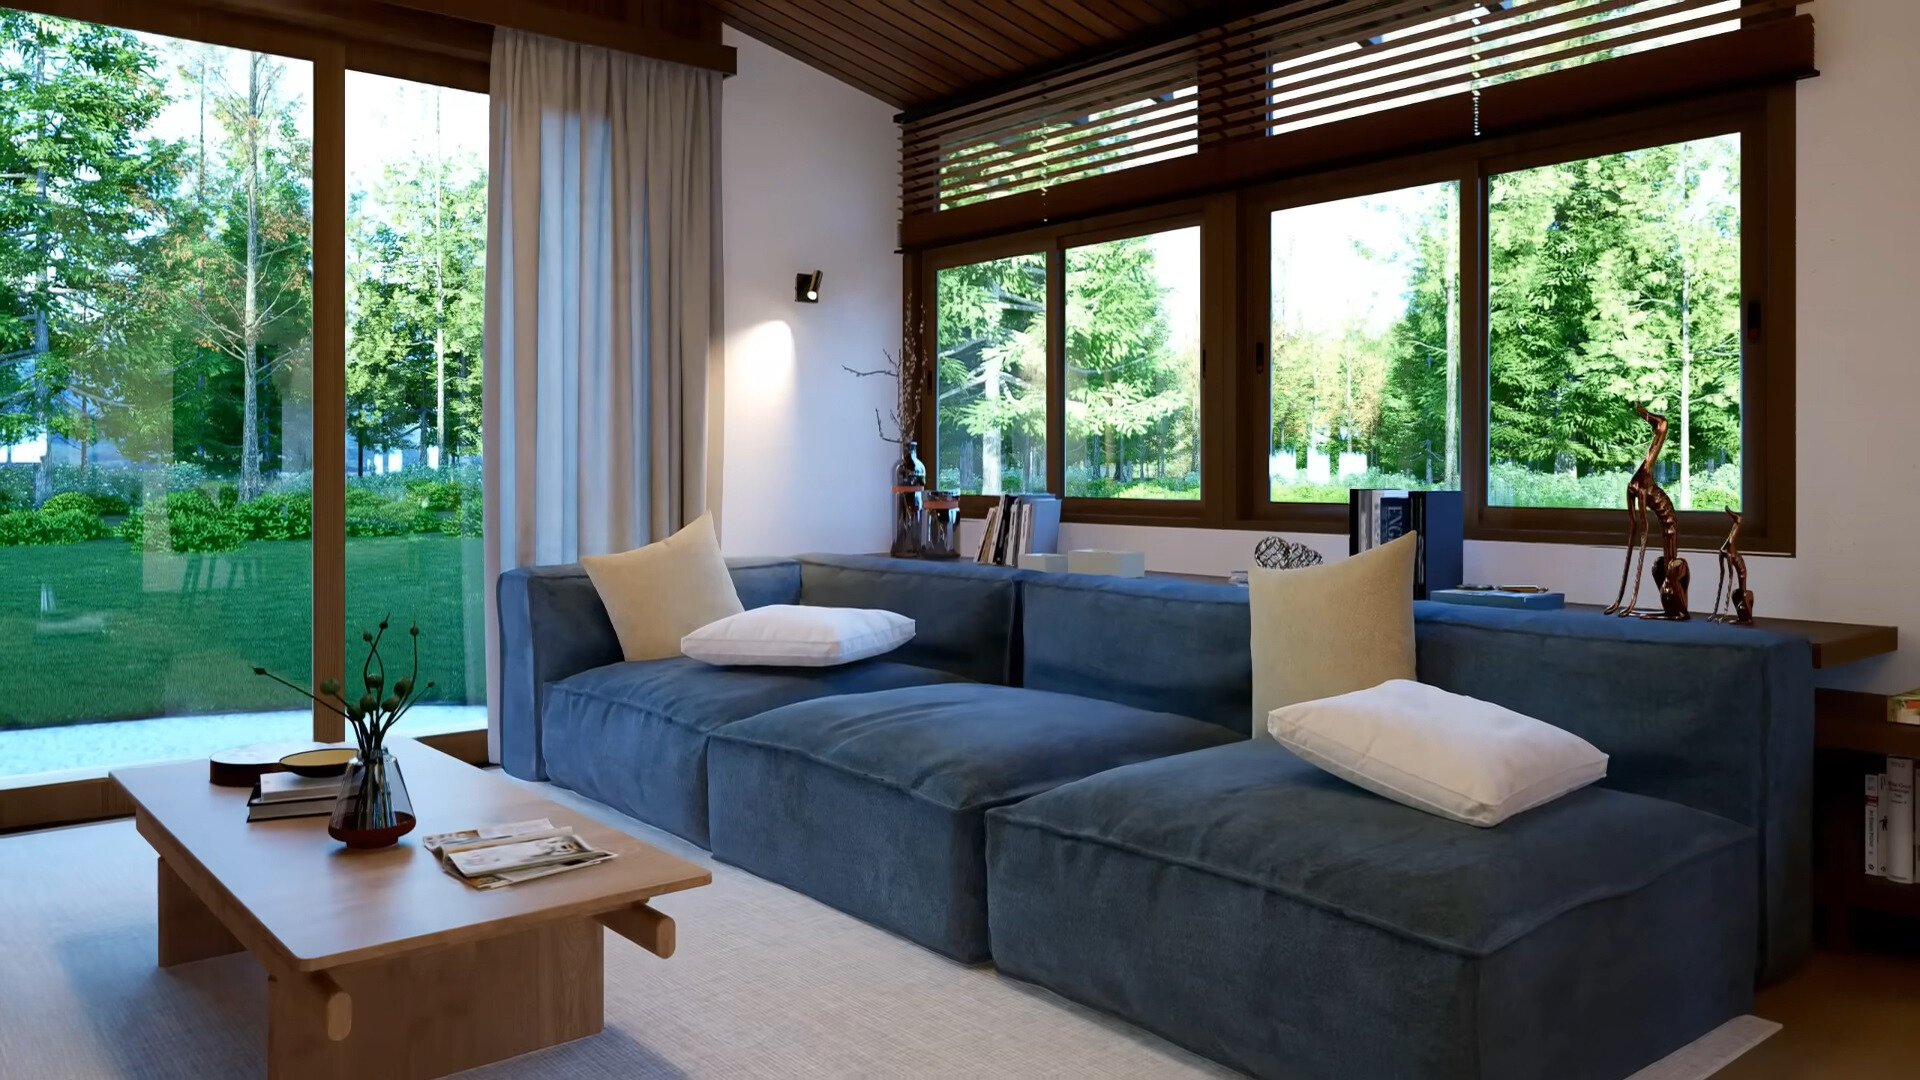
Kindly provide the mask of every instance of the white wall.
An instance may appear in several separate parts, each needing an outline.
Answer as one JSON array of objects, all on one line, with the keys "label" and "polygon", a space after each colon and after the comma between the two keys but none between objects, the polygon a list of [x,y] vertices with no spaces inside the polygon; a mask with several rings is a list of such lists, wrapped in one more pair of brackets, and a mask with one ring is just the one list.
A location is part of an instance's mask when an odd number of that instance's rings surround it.
[{"label": "white wall", "polygon": [[[1920,39],[1920,3],[1913,0],[1831,0],[1815,6],[1820,77],[1801,84],[1798,93],[1798,555],[1793,558],[1749,558],[1750,580],[1760,614],[1901,625],[1905,648],[1897,655],[1822,674],[1826,684],[1889,692],[1920,685],[1920,326],[1920,108],[1920,62],[1910,43]],[[1470,543],[1465,556],[1468,580],[1541,583],[1563,590],[1574,601],[1610,601],[1621,574],[1621,549],[1547,544]],[[1062,546],[1144,549],[1152,569],[1209,574],[1247,567],[1259,533],[1068,524],[1062,527]],[[871,475],[883,456],[857,440],[846,440],[848,456],[829,475]],[[1331,556],[1345,551],[1345,537],[1295,535]],[[823,396],[851,402],[859,393],[838,379],[824,376]],[[1695,576],[1699,595],[1711,593],[1711,558]],[[881,185],[834,164],[821,164],[852,183]],[[863,512],[878,502],[863,492],[852,499]],[[895,166],[889,156],[881,179],[891,185]],[[834,545],[840,550],[864,550],[850,542]],[[977,543],[977,523],[963,531]]]},{"label": "white wall", "polygon": [[[899,343],[901,287],[897,254],[898,136],[889,107],[729,27],[725,41],[738,49],[738,73],[723,85],[722,178],[726,347],[721,522],[722,545],[729,555],[885,551],[890,534],[887,495],[893,452],[876,434],[873,411],[893,398],[890,380],[849,376],[840,365],[876,369]],[[816,269],[826,275],[819,304],[798,304],[793,297],[794,274]]]}]

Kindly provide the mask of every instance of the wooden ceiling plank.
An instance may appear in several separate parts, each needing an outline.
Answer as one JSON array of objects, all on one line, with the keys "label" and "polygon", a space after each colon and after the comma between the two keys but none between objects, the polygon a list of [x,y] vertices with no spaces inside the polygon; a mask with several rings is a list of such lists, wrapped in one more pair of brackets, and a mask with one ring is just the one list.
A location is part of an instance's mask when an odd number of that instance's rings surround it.
[{"label": "wooden ceiling plank", "polygon": [[933,45],[963,49],[981,58],[991,69],[977,73],[982,77],[1003,75],[1042,63],[1049,58],[1029,50],[1022,50],[1017,54],[992,42],[976,27],[966,27],[955,21],[943,10],[920,4],[901,6],[882,0],[853,0],[871,15],[884,18],[898,18]]},{"label": "wooden ceiling plank", "polygon": [[1053,21],[1030,9],[1013,4],[1010,0],[974,0],[970,7],[1034,44],[1043,55],[1059,57],[1098,43],[1098,39],[1088,34],[1079,39],[1066,32]]},{"label": "wooden ceiling plank", "polygon": [[895,99],[922,100],[926,95],[939,93],[943,85],[907,59],[882,50],[867,52],[846,36],[805,17],[792,14],[780,0],[729,0],[728,7],[734,18],[751,11],[754,21],[778,34],[798,58],[825,69],[831,63],[838,78],[864,90],[868,83],[893,87],[886,95],[870,92],[890,103]]},{"label": "wooden ceiling plank", "polygon": [[[916,44],[907,51],[911,61],[925,61],[931,55],[963,66],[966,74],[951,85],[967,86],[1007,70],[1006,61],[991,56],[991,50],[972,44],[972,40],[956,40],[931,33],[927,24],[887,0],[837,0],[837,6],[854,10],[852,17],[866,23],[884,23]],[[920,98],[921,103],[940,98]],[[792,0],[773,0],[779,5]],[[740,0],[725,0],[731,4]]]},{"label": "wooden ceiling plank", "polygon": [[833,54],[824,52],[805,39],[766,19],[763,13],[747,5],[731,3],[723,19],[756,39],[845,84],[890,104],[915,99],[916,92],[867,66],[844,64]]},{"label": "wooden ceiling plank", "polygon": [[856,27],[870,28],[891,43],[890,54],[908,57],[918,68],[937,74],[940,82],[948,86],[965,86],[979,77],[979,68],[956,57],[951,50],[932,48],[916,27],[904,25],[889,17],[875,18],[871,12],[862,9],[855,0],[814,0],[844,22],[839,29],[846,30]]},{"label": "wooden ceiling plank", "polygon": [[1037,7],[1063,17],[1089,29],[1106,42],[1115,41],[1138,29],[1135,25],[1118,23],[1110,17],[1111,12],[1097,12],[1087,5],[1076,0],[1037,0]]}]

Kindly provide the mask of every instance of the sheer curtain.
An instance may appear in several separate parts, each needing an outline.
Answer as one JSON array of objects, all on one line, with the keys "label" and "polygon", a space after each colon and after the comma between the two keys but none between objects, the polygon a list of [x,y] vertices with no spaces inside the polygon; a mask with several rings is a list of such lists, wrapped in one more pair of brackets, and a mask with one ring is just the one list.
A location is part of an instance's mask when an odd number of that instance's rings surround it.
[{"label": "sheer curtain", "polygon": [[664,537],[717,502],[717,467],[709,474],[709,446],[718,446],[720,314],[719,73],[503,29],[496,30],[491,69],[492,126],[485,325],[483,455],[489,708],[491,740],[498,737],[499,661],[495,582],[502,571],[516,566],[574,561],[579,555],[624,550]]}]

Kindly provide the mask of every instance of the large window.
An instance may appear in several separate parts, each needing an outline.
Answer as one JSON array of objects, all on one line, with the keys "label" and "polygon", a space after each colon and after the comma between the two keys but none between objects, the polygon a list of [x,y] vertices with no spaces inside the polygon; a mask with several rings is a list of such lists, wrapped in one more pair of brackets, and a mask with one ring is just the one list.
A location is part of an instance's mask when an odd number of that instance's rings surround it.
[{"label": "large window", "polygon": [[[479,474],[480,344],[485,235],[486,97],[341,69],[337,44],[307,60],[0,9],[0,657],[0,777],[188,757],[239,744],[309,738],[319,729],[307,702],[253,673],[256,666],[306,685],[330,650],[344,599],[347,657],[360,653],[358,629],[385,618],[421,625],[421,679],[436,685],[402,735],[483,725]],[[344,535],[316,545],[313,523],[344,514]]]},{"label": "large window", "polygon": [[16,774],[204,753],[227,744],[307,734],[309,710],[249,670],[261,664],[303,682],[311,670],[310,480],[314,468],[311,257],[312,66],[308,62],[0,10],[0,446],[0,763],[0,771]]},{"label": "large window", "polygon": [[1068,496],[1194,500],[1200,498],[1200,228],[1195,226],[1067,248],[1065,252],[1065,492]]},{"label": "large window", "polygon": [[1736,133],[1500,173],[1489,180],[1489,450],[1487,500],[1490,505],[1529,507],[1624,507],[1624,490],[1650,442],[1651,427],[1633,411],[1636,403],[1668,419],[1669,433],[1653,471],[1680,510],[1741,508],[1741,139]]},{"label": "large window", "polygon": [[1272,502],[1347,502],[1349,488],[1454,488],[1460,483],[1458,184],[1437,184],[1278,210],[1269,214],[1269,427],[1267,468]]},{"label": "large window", "polygon": [[403,723],[412,734],[435,727],[483,726],[485,695],[480,478],[482,335],[486,225],[487,98],[483,95],[349,71],[346,75],[347,143],[347,265],[345,555],[347,656],[363,651],[358,632],[390,614],[398,623],[421,625],[420,661],[435,683]]},{"label": "large window", "polygon": [[1045,255],[1034,253],[973,262],[936,271],[936,420],[939,433],[933,480],[942,489],[965,494],[1011,494],[1046,491],[1046,404],[1047,340]]},{"label": "large window", "polygon": [[926,431],[944,484],[972,494],[1045,488],[1065,497],[1065,521],[1343,531],[1350,488],[1460,489],[1472,538],[1617,543],[1626,483],[1647,452],[1653,429],[1635,407],[1665,418],[1666,440],[1649,467],[1679,509],[1682,544],[1714,547],[1727,532],[1726,510],[1743,514],[1742,541],[1753,552],[1791,552],[1792,96],[1784,90],[1742,93],[1474,142],[1465,147],[1276,181],[972,243],[968,251],[1032,253],[979,261],[928,252],[920,287],[937,307],[940,411]]}]

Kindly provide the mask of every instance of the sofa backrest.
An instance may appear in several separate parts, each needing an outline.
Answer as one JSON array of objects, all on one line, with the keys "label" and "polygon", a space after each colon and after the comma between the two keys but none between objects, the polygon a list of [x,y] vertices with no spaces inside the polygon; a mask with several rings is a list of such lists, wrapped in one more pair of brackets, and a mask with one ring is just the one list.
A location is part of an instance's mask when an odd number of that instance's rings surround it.
[{"label": "sofa backrest", "polygon": [[1763,901],[1760,971],[1769,980],[1789,972],[1811,949],[1812,895],[1813,696],[1811,650],[1806,640],[1696,620],[1684,623],[1604,618],[1589,612],[1500,610],[1422,602],[1415,605],[1419,680],[1545,720],[1583,737],[1611,756],[1604,785],[1694,807],[1753,827],[1759,835]]},{"label": "sofa backrest", "polygon": [[[616,634],[599,596],[583,567],[573,564],[513,568],[500,576],[497,595],[500,625],[501,701],[501,765],[512,775],[528,779],[546,779],[539,735],[545,685],[583,671],[620,661],[623,656]],[[800,565],[789,559],[748,558],[727,560],[730,574],[743,605],[748,608],[799,602]]]},{"label": "sofa backrest", "polygon": [[1190,716],[1248,734],[1251,706],[1250,620],[1245,588],[1165,579],[1130,579],[1071,574],[1034,574],[1022,583],[1022,686],[1099,698],[1141,708]]},{"label": "sofa backrest", "polygon": [[807,605],[888,609],[916,620],[916,633],[908,644],[888,655],[888,659],[956,674],[980,682],[1006,685],[1016,678],[1020,571],[961,562],[919,562],[874,556],[802,555],[799,559],[800,603]]}]

